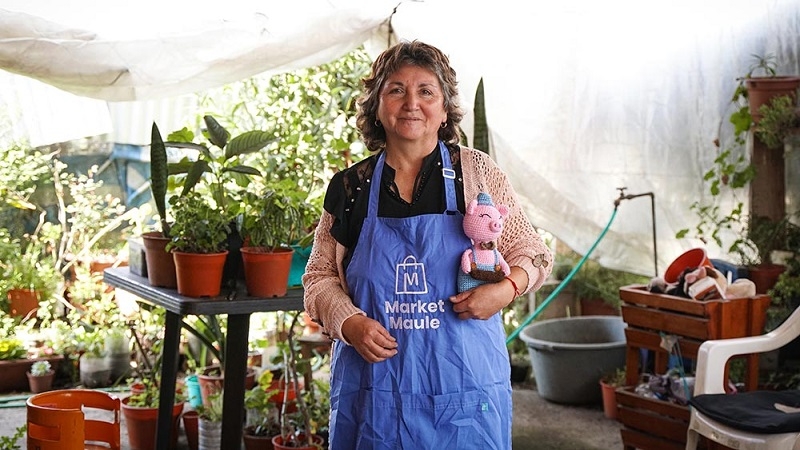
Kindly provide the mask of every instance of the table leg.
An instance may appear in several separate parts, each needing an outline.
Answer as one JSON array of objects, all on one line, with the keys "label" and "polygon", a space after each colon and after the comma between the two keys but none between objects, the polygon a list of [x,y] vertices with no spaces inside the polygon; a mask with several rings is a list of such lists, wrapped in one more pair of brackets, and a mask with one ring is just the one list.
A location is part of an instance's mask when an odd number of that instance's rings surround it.
[{"label": "table leg", "polygon": [[242,434],[244,423],[244,403],[245,381],[247,366],[248,343],[250,314],[232,314],[228,316],[224,376],[225,380],[223,400],[222,449],[240,449],[242,444]]},{"label": "table leg", "polygon": [[179,362],[179,343],[181,328],[181,315],[167,311],[165,321],[165,332],[163,344],[161,369],[159,409],[156,427],[156,450],[167,450],[169,447],[172,429],[172,413],[174,405],[176,380]]}]

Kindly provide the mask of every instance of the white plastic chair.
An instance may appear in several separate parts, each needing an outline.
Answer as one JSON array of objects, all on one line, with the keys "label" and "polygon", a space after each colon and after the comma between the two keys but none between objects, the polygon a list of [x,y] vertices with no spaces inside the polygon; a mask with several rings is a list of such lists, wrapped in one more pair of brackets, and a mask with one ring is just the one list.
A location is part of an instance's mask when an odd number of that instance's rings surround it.
[{"label": "white plastic chair", "polygon": [[[725,394],[725,365],[732,356],[761,353],[777,349],[787,344],[800,335],[800,307],[777,328],[764,335],[749,337],[706,341],[700,346],[697,358],[694,398],[706,394]],[[696,450],[700,435],[731,448],[742,450],[754,450],[761,449],[768,450],[789,449],[800,450],[800,429],[796,432],[784,432],[772,434],[758,433],[737,429],[712,419],[700,412],[695,407],[691,407],[689,428],[688,426],[686,450]],[[725,397],[732,397],[739,394],[730,394]],[[755,391],[754,395],[760,395],[757,393],[767,391]],[[718,400],[725,401],[724,397]]]}]

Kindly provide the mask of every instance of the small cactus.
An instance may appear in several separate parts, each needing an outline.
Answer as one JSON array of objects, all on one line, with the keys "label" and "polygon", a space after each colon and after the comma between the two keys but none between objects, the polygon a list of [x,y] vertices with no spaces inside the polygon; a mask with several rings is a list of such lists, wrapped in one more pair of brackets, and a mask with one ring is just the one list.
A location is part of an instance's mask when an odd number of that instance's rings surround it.
[{"label": "small cactus", "polygon": [[32,376],[43,376],[48,374],[51,369],[51,365],[49,361],[44,360],[42,361],[37,361],[32,364],[31,371]]}]

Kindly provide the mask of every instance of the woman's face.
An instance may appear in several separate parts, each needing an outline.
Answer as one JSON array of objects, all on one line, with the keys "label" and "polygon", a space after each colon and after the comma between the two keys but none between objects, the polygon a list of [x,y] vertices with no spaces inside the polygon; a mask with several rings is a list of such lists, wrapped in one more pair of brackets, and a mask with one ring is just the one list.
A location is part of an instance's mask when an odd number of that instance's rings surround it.
[{"label": "woman's face", "polygon": [[403,66],[387,78],[380,91],[377,117],[385,130],[387,144],[403,141],[412,142],[420,142],[433,145],[429,141],[435,143],[438,138],[438,131],[442,123],[446,122],[447,116],[444,106],[444,97],[437,77],[432,71],[418,66]]}]

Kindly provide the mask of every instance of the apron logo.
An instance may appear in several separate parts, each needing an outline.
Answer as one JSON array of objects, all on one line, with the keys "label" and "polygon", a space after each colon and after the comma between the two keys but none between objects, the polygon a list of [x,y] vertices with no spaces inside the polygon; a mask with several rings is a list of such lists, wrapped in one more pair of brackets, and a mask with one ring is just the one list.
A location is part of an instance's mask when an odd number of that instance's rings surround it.
[{"label": "apron logo", "polygon": [[396,294],[428,294],[428,289],[425,274],[425,268],[423,263],[417,262],[416,258],[412,255],[408,255],[402,262],[396,265]]}]

